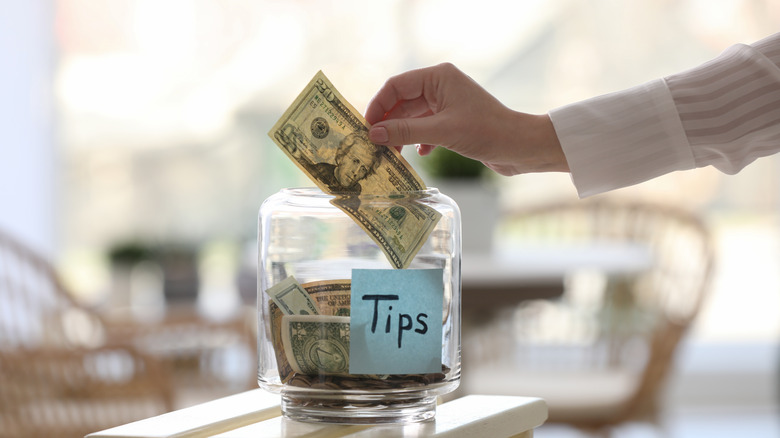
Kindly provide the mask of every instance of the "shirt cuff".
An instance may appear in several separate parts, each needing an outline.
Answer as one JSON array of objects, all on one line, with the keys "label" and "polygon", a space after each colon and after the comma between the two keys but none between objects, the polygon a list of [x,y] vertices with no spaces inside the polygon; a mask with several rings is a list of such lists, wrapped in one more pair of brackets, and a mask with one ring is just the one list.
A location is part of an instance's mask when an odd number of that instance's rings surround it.
[{"label": "shirt cuff", "polygon": [[694,158],[668,87],[662,78],[626,90],[597,97],[551,110],[549,114],[565,154],[574,184],[580,197],[586,197],[611,190],[636,184],[673,171],[695,168]]}]

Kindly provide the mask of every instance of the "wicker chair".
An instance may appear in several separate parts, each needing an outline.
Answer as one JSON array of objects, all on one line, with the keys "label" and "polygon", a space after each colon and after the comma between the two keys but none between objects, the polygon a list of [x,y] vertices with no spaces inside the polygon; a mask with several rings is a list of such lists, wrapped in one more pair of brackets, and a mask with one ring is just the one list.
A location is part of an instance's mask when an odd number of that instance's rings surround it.
[{"label": "wicker chair", "polygon": [[464,341],[464,361],[469,353],[469,344],[482,344],[475,356],[467,359],[474,367],[464,366],[463,384],[465,392],[538,396],[546,399],[549,406],[549,420],[608,435],[615,426],[627,421],[643,420],[659,426],[661,396],[672,368],[676,350],[699,310],[711,275],[713,252],[707,229],[695,216],[673,208],[655,205],[600,200],[550,205],[512,213],[503,217],[500,230],[501,244],[530,246],[607,244],[643,246],[649,250],[652,266],[637,275],[611,277],[595,272],[572,273],[560,298],[549,300],[529,300],[506,313],[497,323]]},{"label": "wicker chair", "polygon": [[[46,260],[0,229],[0,437],[75,437],[183,407],[179,401],[179,389],[209,386],[224,389],[225,381],[220,378],[219,348],[203,349],[204,342],[221,347],[237,346],[253,357],[255,341],[250,326],[239,320],[211,323],[190,318],[149,325],[113,324],[98,313],[74,300],[60,281],[56,272]],[[253,385],[253,372],[238,377],[242,389]],[[186,373],[192,366],[181,367],[183,359],[198,365],[196,375]]]}]

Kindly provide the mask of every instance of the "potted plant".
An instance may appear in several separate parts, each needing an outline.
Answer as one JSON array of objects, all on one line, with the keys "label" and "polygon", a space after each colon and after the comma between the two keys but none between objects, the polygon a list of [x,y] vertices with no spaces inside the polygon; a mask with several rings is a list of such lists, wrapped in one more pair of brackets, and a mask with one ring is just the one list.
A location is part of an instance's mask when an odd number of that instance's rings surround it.
[{"label": "potted plant", "polygon": [[428,177],[429,184],[455,200],[460,207],[462,222],[462,241],[464,253],[477,252],[485,253],[491,250],[493,242],[493,236],[499,212],[498,191],[491,178],[492,173],[483,163],[469,158],[464,157],[443,147],[436,147],[429,155],[420,159],[422,168]]},{"label": "potted plant", "polygon": [[152,252],[150,248],[143,243],[133,240],[117,242],[108,249],[107,256],[110,264],[111,288],[110,305],[116,309],[125,310],[131,306],[132,298],[132,273],[134,268],[141,263],[152,259]]}]

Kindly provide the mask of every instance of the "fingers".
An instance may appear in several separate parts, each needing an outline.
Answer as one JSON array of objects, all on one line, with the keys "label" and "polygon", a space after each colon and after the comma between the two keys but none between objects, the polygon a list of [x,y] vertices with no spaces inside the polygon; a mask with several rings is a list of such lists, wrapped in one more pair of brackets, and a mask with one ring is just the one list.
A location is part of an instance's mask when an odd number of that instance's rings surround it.
[{"label": "fingers", "polygon": [[442,144],[445,140],[447,133],[444,123],[441,123],[439,115],[434,115],[417,118],[390,119],[376,123],[369,129],[369,137],[372,142],[379,144],[391,146],[399,146],[419,143],[428,144]]},{"label": "fingers", "polygon": [[[365,117],[369,124],[373,124],[381,120],[397,106],[400,102],[420,99],[424,100],[425,91],[426,87],[431,87],[428,83],[430,79],[430,68],[423,68],[421,69],[411,70],[389,78],[369,103],[366,110]],[[410,105],[416,106],[421,103],[419,102]]]},{"label": "fingers", "polygon": [[397,82],[400,80],[410,80],[414,78],[408,79],[401,75],[389,79],[371,100],[368,105],[366,110],[365,117],[369,124],[373,124],[383,119],[403,101],[413,99],[420,97],[421,93],[414,95],[405,97],[398,88]]},{"label": "fingers", "polygon": [[430,154],[436,146],[435,145],[425,144],[419,144],[417,147],[417,151],[420,156],[426,156]]},{"label": "fingers", "polygon": [[448,120],[452,121],[452,117],[444,114],[445,108],[441,105],[443,97],[447,95],[445,84],[460,72],[452,64],[446,64],[414,70],[391,77],[370,101],[365,114],[366,121],[372,126],[369,131],[370,140],[377,144],[397,147],[410,144],[421,144],[417,151],[422,155],[427,155],[438,145],[447,144],[448,138],[452,138],[454,126]]},{"label": "fingers", "polygon": [[415,99],[398,101],[390,110],[386,112],[381,120],[415,117],[420,117],[433,114],[427,100],[423,96]]}]

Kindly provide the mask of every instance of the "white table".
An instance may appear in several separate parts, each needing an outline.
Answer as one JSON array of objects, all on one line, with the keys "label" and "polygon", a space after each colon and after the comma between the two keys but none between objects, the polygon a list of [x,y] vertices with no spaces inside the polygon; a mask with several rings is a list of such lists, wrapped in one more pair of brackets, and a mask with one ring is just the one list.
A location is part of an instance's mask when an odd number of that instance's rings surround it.
[{"label": "white table", "polygon": [[649,268],[653,261],[652,251],[645,245],[603,241],[605,242],[589,242],[580,244],[536,245],[531,244],[520,248],[497,249],[489,253],[464,253],[462,259],[462,288],[513,286],[511,285],[533,285],[558,284],[567,274],[580,270],[594,270],[609,275],[627,275],[639,273]]},{"label": "white table", "polygon": [[256,389],[235,395],[91,434],[87,438],[193,438],[208,437],[231,438],[310,438],[315,437],[326,438],[430,437],[465,438],[480,437],[503,438],[528,438],[533,436],[533,430],[543,424],[547,417],[547,405],[542,399],[530,397],[471,395],[440,404],[437,408],[437,413],[433,421],[397,425],[339,425],[306,423],[289,420],[280,416],[280,397],[260,389]]},{"label": "white table", "polygon": [[463,253],[461,271],[462,293],[462,311],[464,324],[481,324],[491,320],[494,311],[516,305],[525,300],[556,298],[562,294],[567,276],[580,271],[588,270],[603,273],[610,281],[621,281],[651,268],[653,263],[653,252],[646,245],[604,241],[606,242],[569,243],[554,245],[529,245],[507,249],[498,249],[488,253]]}]

